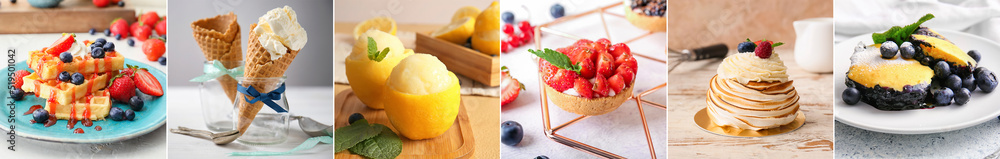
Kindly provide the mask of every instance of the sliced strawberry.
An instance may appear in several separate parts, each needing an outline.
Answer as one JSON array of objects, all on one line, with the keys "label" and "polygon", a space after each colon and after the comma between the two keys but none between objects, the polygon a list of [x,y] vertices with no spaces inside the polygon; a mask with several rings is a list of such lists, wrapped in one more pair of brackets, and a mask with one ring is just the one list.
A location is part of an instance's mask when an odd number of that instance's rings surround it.
[{"label": "sliced strawberry", "polygon": [[542,72],[542,80],[547,82],[549,79],[557,74],[559,69],[558,68],[547,61],[543,60],[541,60],[539,67],[540,72]]},{"label": "sliced strawberry", "polygon": [[615,65],[617,66],[624,65],[628,65],[631,69],[632,67],[633,72],[637,72],[637,62],[631,54],[620,54],[615,60]]},{"label": "sliced strawberry", "polygon": [[596,67],[593,62],[585,60],[580,62],[581,69],[580,72],[580,76],[581,76],[588,79],[594,77],[595,75]]},{"label": "sliced strawberry", "polygon": [[621,54],[626,53],[631,54],[630,48],[625,44],[623,43],[618,43],[611,46],[611,52],[612,56],[617,57]]},{"label": "sliced strawberry", "polygon": [[51,46],[46,49],[44,49],[46,53],[54,56],[57,57],[62,53],[68,51],[72,46],[72,45],[75,41],[75,34],[68,34],[64,33],[61,38],[55,41]]},{"label": "sliced strawberry", "polygon": [[130,75],[126,74],[120,74],[115,76],[112,80],[111,85],[106,88],[109,91],[111,98],[123,102],[129,102],[129,99],[135,95],[135,84]]},{"label": "sliced strawberry", "polygon": [[611,47],[611,43],[608,39],[604,38],[600,38],[602,39],[599,39],[592,44],[594,49],[597,50],[608,51]]},{"label": "sliced strawberry", "polygon": [[591,49],[587,48],[578,48],[571,51],[572,52],[574,56],[571,57],[571,61],[574,63],[578,63],[584,61],[593,61],[592,58],[593,54],[594,54]]},{"label": "sliced strawberry", "polygon": [[625,83],[621,76],[617,74],[614,75],[607,79],[608,81],[608,87],[610,87],[614,92],[619,93],[621,92],[624,87],[625,89]]},{"label": "sliced strawberry", "polygon": [[14,78],[15,84],[14,84],[16,88],[21,88],[24,82],[23,81],[23,77],[28,75],[31,73],[25,70],[18,70],[14,72]]},{"label": "sliced strawberry", "polygon": [[631,68],[627,65],[620,65],[616,70],[617,74],[621,76],[623,80],[626,84],[632,83],[632,81],[635,75],[635,73],[632,68]]},{"label": "sliced strawberry", "polygon": [[578,76],[576,72],[563,69],[559,69],[557,73],[548,79],[547,83],[556,90],[560,92],[567,90],[565,89],[573,88],[574,80],[578,78]]},{"label": "sliced strawberry", "polygon": [[502,90],[501,100],[502,100],[501,106],[508,104],[515,100],[518,96],[520,91],[525,89],[524,85],[516,79],[509,75],[509,71],[508,71],[506,66],[502,66],[502,83],[508,83]]},{"label": "sliced strawberry", "polygon": [[597,66],[597,74],[601,75],[605,77],[608,77],[614,74],[613,70],[615,67],[614,61],[610,53],[603,53],[596,59],[595,59]]},{"label": "sliced strawberry", "polygon": [[149,11],[140,16],[138,21],[147,26],[154,26],[160,19],[159,15],[155,12],[153,11]]},{"label": "sliced strawberry", "polygon": [[135,74],[136,87],[142,92],[149,95],[158,97],[163,95],[162,87],[159,81],[151,74],[145,69],[137,69],[134,74]]},{"label": "sliced strawberry", "polygon": [[124,19],[120,18],[116,18],[116,19],[112,21],[110,30],[112,34],[112,36],[115,35],[122,35],[123,38],[126,37],[130,36],[129,25]]},{"label": "sliced strawberry", "polygon": [[592,89],[593,85],[586,79],[582,78],[576,78],[575,82],[574,83],[574,89],[578,92],[581,97],[585,98],[590,99],[594,98],[593,90]]},{"label": "sliced strawberry", "polygon": [[586,39],[581,39],[577,41],[572,45],[574,45],[580,47],[586,46],[590,46],[593,41]]},{"label": "sliced strawberry", "polygon": [[608,80],[605,77],[601,76],[596,76],[593,88],[594,93],[595,97],[605,97],[610,96],[610,92]]}]

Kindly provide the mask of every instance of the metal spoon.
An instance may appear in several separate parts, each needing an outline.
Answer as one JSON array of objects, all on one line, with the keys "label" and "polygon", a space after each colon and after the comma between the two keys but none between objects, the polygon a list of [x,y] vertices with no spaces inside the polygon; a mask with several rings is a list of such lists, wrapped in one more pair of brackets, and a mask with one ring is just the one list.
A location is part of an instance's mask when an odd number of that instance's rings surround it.
[{"label": "metal spoon", "polygon": [[193,129],[184,127],[179,127],[176,129],[170,129],[171,132],[181,134],[187,135],[200,138],[212,140],[214,144],[220,145],[227,144],[232,142],[236,140],[239,136],[239,130],[234,130],[217,133],[214,133],[210,131]]},{"label": "metal spoon", "polygon": [[333,127],[330,125],[323,124],[312,119],[308,117],[298,116],[292,116],[292,119],[298,120],[298,123],[303,132],[312,137],[321,136],[332,136],[334,131]]}]

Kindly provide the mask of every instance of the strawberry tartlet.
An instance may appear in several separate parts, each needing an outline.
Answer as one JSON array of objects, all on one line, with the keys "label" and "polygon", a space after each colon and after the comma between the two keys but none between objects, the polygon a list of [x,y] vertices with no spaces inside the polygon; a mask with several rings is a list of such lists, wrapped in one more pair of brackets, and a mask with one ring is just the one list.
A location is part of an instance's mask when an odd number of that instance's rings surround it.
[{"label": "strawberry tartlet", "polygon": [[614,110],[618,107],[627,99],[632,96],[632,91],[637,68],[637,63],[628,46],[622,43],[612,45],[609,40],[603,38],[596,41],[582,39],[567,47],[555,49],[528,50],[540,58],[539,68],[548,98],[561,108],[569,112],[589,116],[605,114]]}]

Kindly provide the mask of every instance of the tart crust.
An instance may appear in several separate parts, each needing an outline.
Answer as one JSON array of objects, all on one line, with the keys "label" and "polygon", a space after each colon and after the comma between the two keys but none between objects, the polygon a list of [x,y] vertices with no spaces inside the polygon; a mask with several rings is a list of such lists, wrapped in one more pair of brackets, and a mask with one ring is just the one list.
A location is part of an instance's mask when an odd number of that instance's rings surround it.
[{"label": "tart crust", "polygon": [[547,84],[543,84],[546,90],[546,94],[551,101],[556,105],[566,111],[581,115],[592,116],[600,115],[608,113],[616,109],[623,103],[633,95],[634,79],[630,85],[614,96],[589,99],[565,94],[556,90]]}]

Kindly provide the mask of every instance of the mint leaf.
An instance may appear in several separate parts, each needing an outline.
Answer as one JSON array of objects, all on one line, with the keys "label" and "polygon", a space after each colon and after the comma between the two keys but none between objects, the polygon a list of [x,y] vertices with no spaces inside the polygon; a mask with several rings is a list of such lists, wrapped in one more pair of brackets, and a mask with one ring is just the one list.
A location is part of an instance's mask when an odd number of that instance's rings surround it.
[{"label": "mint leaf", "polygon": [[573,64],[569,57],[559,52],[546,48],[542,51],[529,49],[528,51],[541,58],[547,61],[553,65],[561,69],[565,69],[567,70],[574,71],[579,74],[582,67],[578,64]]},{"label": "mint leaf", "polygon": [[873,33],[872,36],[873,41],[877,44],[882,43],[886,41],[894,41],[898,43],[911,40],[910,36],[913,32],[917,30],[921,24],[929,20],[934,18],[934,14],[927,14],[922,17],[916,22],[903,27],[895,26],[886,31],[882,33]]},{"label": "mint leaf", "polygon": [[402,141],[392,130],[385,126],[381,124],[375,124],[371,127],[381,129],[381,131],[378,135],[374,137],[364,141],[349,149],[351,152],[365,157],[379,159],[390,159],[395,158],[401,153],[402,149]]},{"label": "mint leaf", "polygon": [[368,121],[364,119],[360,119],[348,126],[339,128],[335,130],[335,152],[339,152],[349,148],[354,147],[365,140],[369,139],[378,135],[384,129],[376,129],[368,124]]},{"label": "mint leaf", "polygon": [[780,46],[784,44],[783,42],[776,42],[778,43],[773,43],[772,45],[772,49],[774,47]]},{"label": "mint leaf", "polygon": [[368,58],[373,61],[380,62],[385,58],[389,51],[389,47],[384,48],[381,52],[378,51],[377,46],[377,45],[374,39],[370,37],[367,37],[368,43],[367,50],[368,54]]}]

